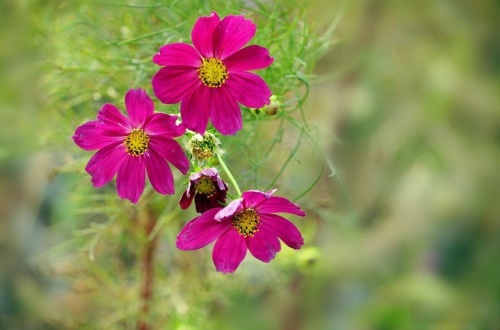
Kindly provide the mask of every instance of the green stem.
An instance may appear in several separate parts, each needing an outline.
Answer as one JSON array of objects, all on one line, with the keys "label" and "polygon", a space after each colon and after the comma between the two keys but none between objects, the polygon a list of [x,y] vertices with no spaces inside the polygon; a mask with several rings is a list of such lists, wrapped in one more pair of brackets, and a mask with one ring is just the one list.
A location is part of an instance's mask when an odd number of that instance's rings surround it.
[{"label": "green stem", "polygon": [[217,157],[222,168],[223,168],[227,175],[229,179],[233,185],[238,195],[238,197],[241,197],[241,191],[237,183],[232,174],[223,160],[221,156],[217,154]]}]

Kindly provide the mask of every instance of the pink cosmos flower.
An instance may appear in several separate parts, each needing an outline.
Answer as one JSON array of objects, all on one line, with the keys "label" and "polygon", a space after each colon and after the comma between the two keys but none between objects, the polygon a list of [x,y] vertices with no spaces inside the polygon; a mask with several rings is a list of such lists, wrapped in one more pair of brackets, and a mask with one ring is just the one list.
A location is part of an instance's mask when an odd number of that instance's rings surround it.
[{"label": "pink cosmos flower", "polygon": [[176,43],[163,46],[153,58],[153,62],[164,67],[157,72],[151,81],[155,95],[162,103],[171,104],[181,102],[180,111],[182,119],[186,127],[203,135],[210,119],[216,129],[224,135],[235,134],[242,126],[242,117],[238,102],[250,108],[259,108],[270,103],[271,92],[264,80],[257,75],[246,71],[266,68],[274,61],[266,48],[256,45],[251,45],[243,48],[255,35],[256,27],[250,20],[243,17],[231,15],[222,19],[214,12],[208,17],[200,17],[194,25],[191,36],[193,46],[183,43]]},{"label": "pink cosmos flower", "polygon": [[126,198],[135,204],[139,199],[144,189],[146,172],[149,179],[155,190],[162,194],[174,194],[174,182],[173,175],[167,161],[179,169],[184,174],[188,172],[189,162],[182,148],[173,138],[183,135],[186,128],[182,125],[176,125],[177,116],[160,113],[154,113],[154,103],[144,90],[140,89],[135,90],[130,89],[125,96],[125,104],[129,117],[124,116],[113,104],[105,104],[98,113],[97,120],[84,123],[76,129],[73,139],[78,146],[85,150],[99,150],[91,159],[85,169],[91,175],[94,187],[100,187],[108,183],[117,174],[116,186],[118,194],[121,198]]},{"label": "pink cosmos flower", "polygon": [[187,189],[182,196],[179,203],[182,209],[187,209],[191,204],[194,197],[195,203],[197,213],[203,213],[209,209],[222,207],[221,203],[225,203],[226,193],[228,189],[226,184],[220,177],[216,168],[207,168],[191,175],[189,179],[190,179]]},{"label": "pink cosmos flower", "polygon": [[216,270],[225,273],[230,273],[235,271],[244,258],[248,249],[254,257],[266,263],[272,260],[281,247],[278,238],[282,240],[285,244],[294,249],[300,249],[304,241],[298,229],[290,221],[274,213],[283,212],[305,217],[305,212],[297,205],[282,197],[271,196],[275,190],[267,192],[255,191],[247,191],[242,194],[242,198],[233,201],[223,208],[213,208],[187,223],[178,235],[176,243],[177,247],[182,250],[192,250],[201,248],[216,240],[212,255]]}]

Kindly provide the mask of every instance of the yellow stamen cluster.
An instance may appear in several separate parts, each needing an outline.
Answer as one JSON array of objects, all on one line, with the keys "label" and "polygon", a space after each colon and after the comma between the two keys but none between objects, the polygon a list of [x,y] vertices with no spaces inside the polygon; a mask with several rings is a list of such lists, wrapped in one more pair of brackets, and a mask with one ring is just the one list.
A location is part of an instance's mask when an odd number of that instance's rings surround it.
[{"label": "yellow stamen cluster", "polygon": [[202,66],[198,70],[199,77],[205,86],[213,88],[221,87],[226,81],[228,77],[228,73],[227,69],[221,61],[217,59],[213,58],[203,59]]},{"label": "yellow stamen cluster", "polygon": [[210,177],[206,176],[202,176],[197,180],[199,181],[194,184],[195,189],[198,194],[201,194],[206,195],[207,198],[212,196],[214,194],[215,190],[214,182],[213,181]]},{"label": "yellow stamen cluster", "polygon": [[258,225],[260,225],[259,217],[254,209],[248,208],[233,215],[232,224],[237,229],[239,233],[245,237],[251,236],[250,237],[254,236],[254,233],[258,231]]},{"label": "yellow stamen cluster", "polygon": [[148,135],[144,131],[143,129],[134,129],[127,137],[124,142],[127,148],[127,153],[133,156],[138,156],[143,154],[147,151],[150,139]]}]

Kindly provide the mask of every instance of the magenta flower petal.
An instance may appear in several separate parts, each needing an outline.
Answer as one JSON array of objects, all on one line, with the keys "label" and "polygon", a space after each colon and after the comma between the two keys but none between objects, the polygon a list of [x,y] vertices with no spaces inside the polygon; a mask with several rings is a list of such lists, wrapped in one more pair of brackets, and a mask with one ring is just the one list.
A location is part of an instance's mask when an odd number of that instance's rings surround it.
[{"label": "magenta flower petal", "polygon": [[155,148],[150,148],[144,155],[144,159],[148,177],[154,189],[158,192],[162,194],[174,194],[174,180],[173,175],[169,166],[166,162],[162,156],[155,151]]},{"label": "magenta flower petal", "polygon": [[242,195],[243,198],[245,202],[245,207],[250,208],[254,208],[254,209],[264,201],[270,198],[272,195],[276,190],[272,190],[268,192],[263,192],[256,190],[248,190],[250,191],[245,191]]},{"label": "magenta flower petal", "polygon": [[219,222],[214,220],[214,216],[220,209],[211,209],[204,213],[200,216],[188,222],[177,236],[176,245],[180,250],[194,250],[205,246],[217,239],[232,227],[231,222]]},{"label": "magenta flower petal", "polygon": [[100,187],[108,183],[113,178],[128,155],[126,154],[124,145],[120,143],[121,144],[113,144],[100,149],[89,161],[85,169],[92,177],[92,182],[94,187]]},{"label": "magenta flower petal", "polygon": [[180,107],[180,112],[185,126],[189,129],[204,135],[209,118],[209,105],[211,101],[210,96],[210,90],[204,86],[200,85],[192,90],[183,100]]},{"label": "magenta flower petal", "polygon": [[245,257],[247,250],[247,246],[244,237],[235,230],[227,230],[216,242],[213,250],[212,257],[214,263],[217,271],[224,273],[231,273],[236,270]]},{"label": "magenta flower petal", "polygon": [[142,157],[138,157],[128,156],[123,163],[118,172],[117,177],[116,183],[117,191],[119,196],[124,199],[128,199],[134,204],[136,204],[144,190],[145,182],[145,170],[144,161]]},{"label": "magenta flower petal", "polygon": [[91,174],[94,186],[99,187],[109,182],[117,174],[117,192],[120,197],[129,199],[133,203],[137,203],[144,189],[145,184],[146,170],[154,188],[162,194],[174,193],[173,176],[167,161],[170,162],[184,173],[188,172],[189,162],[181,147],[173,138],[181,135],[185,132],[185,128],[182,124],[176,125],[177,116],[160,113],[154,113],[154,104],[143,89],[129,90],[125,97],[125,102],[130,119],[121,114],[117,108],[110,104],[105,104],[99,112],[96,121],[90,121],[77,128],[73,137],[76,144],[82,148],[88,150],[99,149],[95,155],[91,158],[86,168],[87,172]]},{"label": "magenta flower petal", "polygon": [[154,55],[153,60],[154,63],[163,66],[173,66],[198,67],[201,65],[201,60],[200,56],[194,48],[190,45],[183,43],[174,43],[161,47],[159,53]]},{"label": "magenta flower petal", "polygon": [[149,144],[150,142],[151,149],[157,152],[165,159],[177,168],[178,168],[181,173],[186,174],[189,169],[189,161],[186,156],[182,147],[175,141],[167,137],[159,136],[151,136]]},{"label": "magenta flower petal", "polygon": [[255,74],[247,72],[241,72],[231,72],[231,79],[228,79],[227,86],[230,90],[237,101],[245,106],[253,108],[259,108],[270,103],[270,98],[272,94],[265,81],[259,76]]},{"label": "magenta flower petal", "polygon": [[192,41],[194,46],[199,53],[205,58],[209,58],[214,56],[214,33],[218,27],[220,22],[219,16],[214,12],[208,17],[200,17],[196,22],[193,28],[191,36]]},{"label": "magenta flower petal", "polygon": [[176,124],[177,116],[163,113],[154,113],[149,119],[145,126],[145,130],[148,135],[151,136],[161,135],[165,137],[173,138],[181,136],[185,133],[186,129],[182,123],[178,125]]},{"label": "magenta flower petal", "polygon": [[[101,134],[96,133],[96,125],[99,122],[95,121],[90,121],[83,124],[76,129],[73,138],[74,142],[81,148],[85,150],[95,150],[103,148],[111,144],[122,142],[123,138],[122,137],[112,136]],[[103,130],[97,130],[98,133]]]},{"label": "magenta flower petal", "polygon": [[190,175],[188,187],[182,196],[179,202],[182,209],[186,209],[191,203],[194,197],[195,201],[196,211],[199,213],[203,213],[212,208],[218,208],[220,209],[225,202],[228,188],[225,182],[220,178],[219,173],[216,168],[207,168]]},{"label": "magenta flower petal", "polygon": [[265,48],[261,46],[255,45],[251,45],[240,50],[228,57],[224,62],[224,63],[230,71],[238,70],[239,71],[244,71],[264,69],[273,63],[274,59],[269,55],[269,51]]},{"label": "magenta flower petal", "polygon": [[294,214],[300,216],[305,216],[305,212],[300,208],[300,206],[291,202],[285,198],[276,196],[272,196],[267,200],[261,203],[256,209],[259,214],[276,213],[287,213]]},{"label": "magenta flower petal", "polygon": [[195,194],[189,194],[189,189],[190,191],[189,187],[183,194],[179,202],[181,209],[187,209],[191,204],[194,198]]},{"label": "magenta flower petal", "polygon": [[233,216],[234,214],[243,210],[243,200],[242,198],[231,201],[226,207],[225,207],[218,212],[214,217],[216,221],[223,221]]},{"label": "magenta flower petal", "polygon": [[275,257],[276,253],[280,251],[281,247],[280,243],[276,235],[271,232],[263,222],[259,227],[259,231],[255,233],[253,237],[246,237],[246,240],[248,248],[254,257],[262,261],[267,263],[271,261]]},{"label": "magenta flower petal", "polygon": [[215,30],[215,34],[214,38],[216,41],[215,56],[223,60],[225,59],[240,49],[252,39],[256,31],[256,27],[250,19],[245,19],[244,16],[239,16],[229,15],[220,21],[219,28]]},{"label": "magenta flower petal", "polygon": [[266,214],[261,216],[260,218],[262,225],[269,229],[272,233],[278,237],[288,246],[294,249],[300,249],[304,243],[304,240],[300,233],[298,229],[293,223],[282,217],[274,214]]},{"label": "magenta flower petal", "polygon": [[154,56],[153,62],[166,67],[159,70],[152,79],[153,90],[160,101],[169,104],[181,102],[180,110],[182,119],[187,128],[203,135],[210,118],[216,129],[225,135],[235,134],[243,126],[238,102],[248,107],[258,108],[270,103],[271,92],[265,82],[259,77],[245,71],[265,68],[273,62],[273,58],[269,56],[268,50],[260,46],[254,45],[242,49],[255,34],[256,28],[252,21],[241,16],[230,15],[221,20],[215,12],[208,17],[200,17],[196,22],[192,31],[192,39],[194,47],[198,54],[194,54],[192,49],[189,45],[177,43],[162,47],[159,53]]},{"label": "magenta flower petal", "polygon": [[223,135],[232,135],[237,133],[242,128],[242,118],[241,111],[235,99],[231,96],[226,88],[211,89],[211,98],[213,102],[210,105],[210,118],[215,128]]},{"label": "magenta flower petal", "polygon": [[126,135],[131,129],[131,124],[129,119],[120,112],[118,108],[113,105],[108,103],[103,105],[97,116],[98,121],[102,123],[104,129],[109,130],[113,132],[117,135]]},{"label": "magenta flower petal", "polygon": [[190,69],[183,67],[164,67],[155,74],[152,79],[152,85],[155,96],[164,104],[174,104],[179,102],[185,98],[189,92],[197,86],[202,84],[195,69]]},{"label": "magenta flower petal", "polygon": [[126,108],[128,113],[133,127],[138,128],[142,128],[147,118],[153,114],[154,110],[154,103],[144,90],[140,89],[130,89],[125,96],[125,102]]}]

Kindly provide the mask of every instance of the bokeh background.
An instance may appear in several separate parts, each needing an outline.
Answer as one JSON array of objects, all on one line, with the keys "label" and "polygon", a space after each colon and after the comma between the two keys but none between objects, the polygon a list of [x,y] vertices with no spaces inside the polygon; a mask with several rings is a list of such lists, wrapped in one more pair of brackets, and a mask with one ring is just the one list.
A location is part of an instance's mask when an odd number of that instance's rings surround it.
[{"label": "bokeh background", "polygon": [[[0,329],[134,329],[141,314],[141,258],[144,245],[156,241],[154,293],[146,320],[155,329],[500,329],[500,152],[500,4],[496,1],[315,1],[308,3],[284,1],[134,1],[98,2],[3,0],[0,5]],[[137,207],[118,198],[112,184],[102,189],[93,189],[84,168],[91,155],[78,149],[70,139],[76,127],[94,116],[104,102],[113,102],[123,109],[123,96],[129,87],[144,87],[151,95],[150,77],[157,70],[150,58],[165,42],[188,41],[193,21],[215,9],[221,16],[240,12],[252,18],[259,28],[254,41],[269,48],[277,62],[261,73],[284,104],[277,115],[257,114],[245,108],[245,127],[237,136],[222,138],[228,162],[243,189],[274,187],[306,209],[307,218],[290,218],[302,231],[307,242],[299,252],[284,248],[273,262],[264,265],[248,256],[234,275],[216,274],[210,258],[211,247],[189,253],[176,250],[175,237],[184,223],[196,215],[191,211],[181,211],[176,207],[185,179],[179,176],[176,195],[168,197],[148,193]],[[159,222],[148,237],[140,230],[146,205],[150,205]],[[156,103],[157,110],[175,113],[179,108]]]}]

